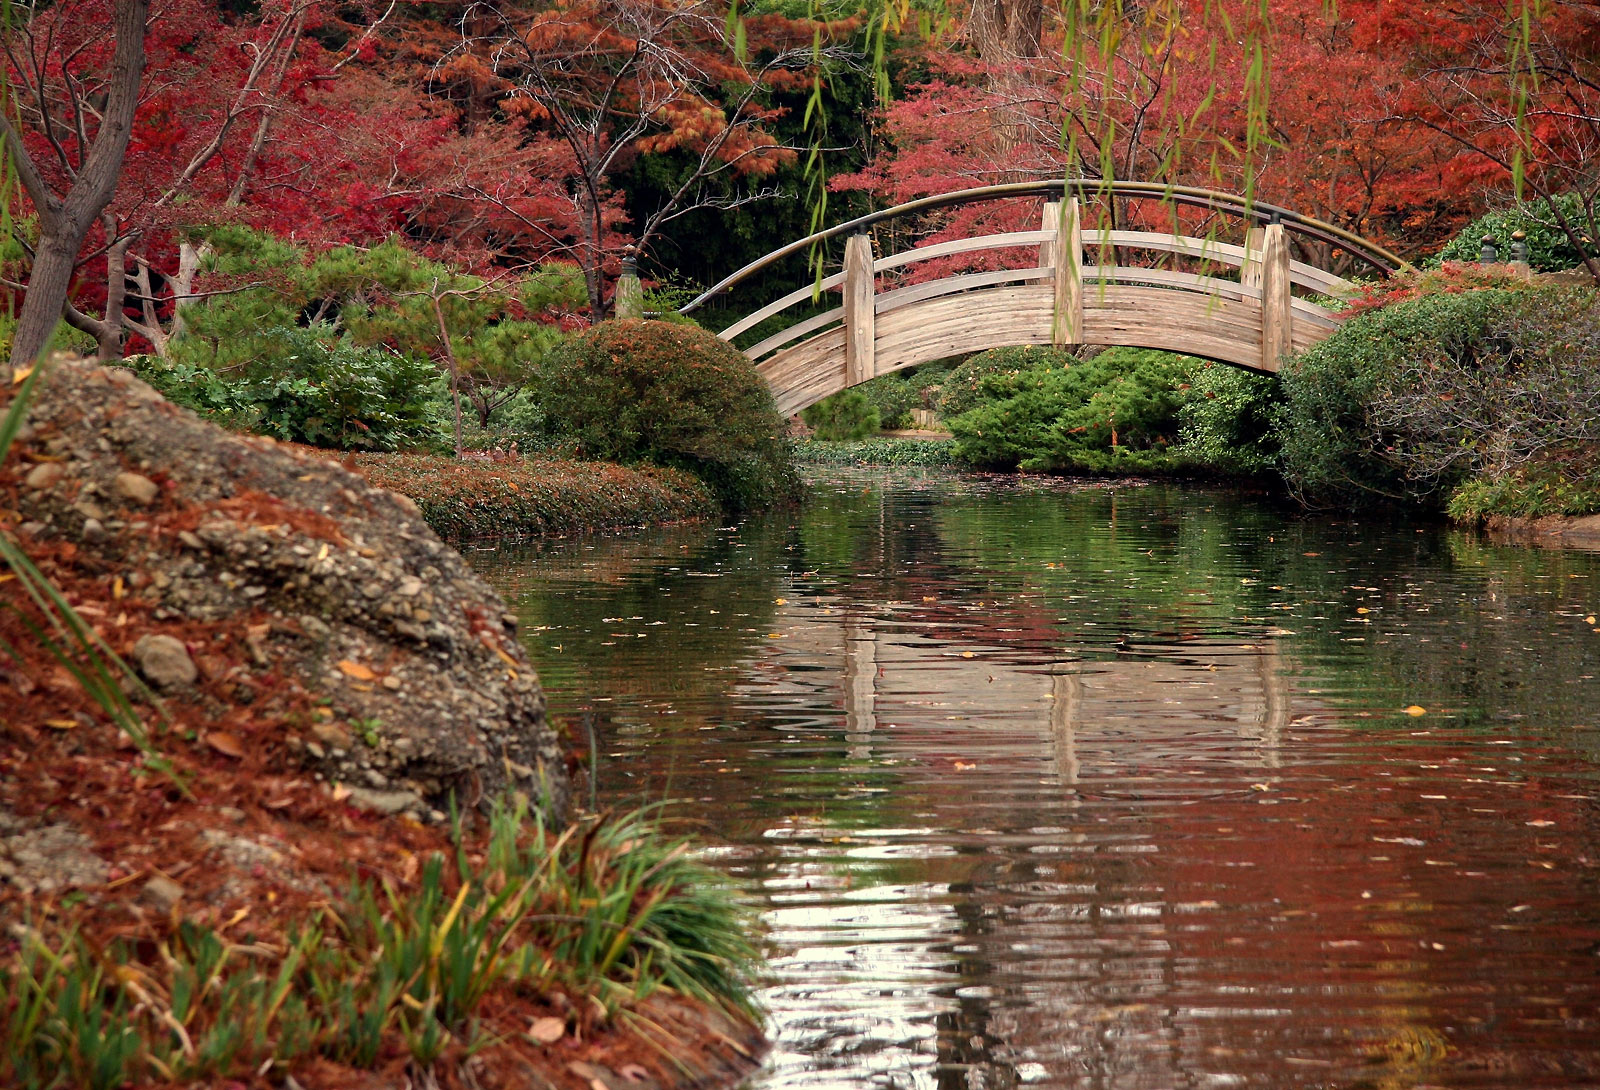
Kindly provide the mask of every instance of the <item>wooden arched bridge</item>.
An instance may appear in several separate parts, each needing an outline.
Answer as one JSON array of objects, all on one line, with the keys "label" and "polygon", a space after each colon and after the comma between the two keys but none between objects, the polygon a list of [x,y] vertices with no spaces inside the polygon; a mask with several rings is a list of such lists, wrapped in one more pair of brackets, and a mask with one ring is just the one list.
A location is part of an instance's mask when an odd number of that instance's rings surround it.
[{"label": "wooden arched bridge", "polygon": [[[859,218],[792,243],[735,272],[681,309],[686,315],[725,290],[791,255],[844,235],[843,268],[820,281],[821,292],[842,291],[842,304],[804,319],[744,349],[772,388],[779,413],[790,415],[838,391],[890,372],[941,358],[1002,346],[1033,344],[1126,346],[1169,350],[1265,372],[1277,371],[1282,356],[1317,343],[1339,328],[1340,316],[1307,296],[1336,296],[1353,288],[1345,277],[1292,257],[1291,235],[1329,255],[1339,251],[1385,277],[1405,264],[1386,250],[1336,226],[1229,194],[1148,182],[1054,181],[987,186],[912,202]],[[1044,198],[1041,228],[940,242],[884,256],[875,255],[869,227],[955,205],[1018,198]],[[1091,199],[1163,202],[1218,212],[1244,230],[1242,244],[1170,233],[1085,228],[1084,208]],[[904,271],[918,262],[989,250],[1023,249],[1038,255],[1036,264],[910,282]],[[809,282],[767,304],[720,332],[729,341],[790,308],[817,299],[818,285]],[[1111,264],[1085,262],[1085,242],[1094,255],[1117,255]]]}]

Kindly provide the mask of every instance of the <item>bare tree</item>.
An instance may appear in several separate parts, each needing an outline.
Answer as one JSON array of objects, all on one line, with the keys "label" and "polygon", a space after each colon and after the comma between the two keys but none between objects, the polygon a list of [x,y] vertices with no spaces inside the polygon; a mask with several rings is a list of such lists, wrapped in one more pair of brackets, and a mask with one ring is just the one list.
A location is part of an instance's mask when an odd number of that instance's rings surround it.
[{"label": "bare tree", "polygon": [[149,0],[115,0],[113,23],[115,45],[104,105],[91,138],[88,117],[81,111],[74,117],[72,131],[78,155],[74,156],[52,130],[46,130],[68,184],[61,195],[50,188],[6,111],[0,118],[7,151],[38,218],[40,238],[33,254],[26,295],[14,336],[8,371],[31,364],[43,350],[62,313],[83,240],[114,195],[133,126],[145,60],[144,49]]}]

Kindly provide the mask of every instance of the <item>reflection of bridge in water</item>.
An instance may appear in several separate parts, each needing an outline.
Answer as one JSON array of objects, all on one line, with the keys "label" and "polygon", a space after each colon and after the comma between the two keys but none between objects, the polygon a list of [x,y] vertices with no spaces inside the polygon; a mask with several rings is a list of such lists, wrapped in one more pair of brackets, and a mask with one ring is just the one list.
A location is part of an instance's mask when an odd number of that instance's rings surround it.
[{"label": "reflection of bridge in water", "polygon": [[[1291,705],[1289,687],[1277,640],[1269,635],[1252,644],[1199,639],[1137,645],[1115,655],[1042,659],[1036,651],[954,642],[949,636],[925,634],[919,625],[851,612],[823,614],[814,603],[781,611],[775,622],[786,634],[786,660],[798,653],[815,659],[818,671],[792,669],[766,685],[808,690],[842,683],[845,737],[851,758],[863,760],[892,753],[913,736],[917,753],[927,753],[927,731],[955,728],[980,732],[972,741],[991,754],[998,737],[984,739],[987,725],[1000,724],[1016,746],[1017,723],[1036,723],[1037,741],[1047,744],[1056,774],[1069,785],[1093,773],[1097,757],[1120,765],[1215,758],[1275,768]],[[949,759],[960,760],[963,750],[951,736]]]}]

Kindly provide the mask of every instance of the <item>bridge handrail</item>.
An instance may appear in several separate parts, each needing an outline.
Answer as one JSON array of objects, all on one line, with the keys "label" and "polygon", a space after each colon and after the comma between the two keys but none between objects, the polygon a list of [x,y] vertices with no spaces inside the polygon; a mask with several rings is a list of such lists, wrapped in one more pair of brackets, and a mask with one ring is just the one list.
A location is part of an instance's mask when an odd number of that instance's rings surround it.
[{"label": "bridge handrail", "polygon": [[[1085,237],[1086,249],[1123,248],[1158,250],[1234,267],[1242,267],[1249,261],[1246,247],[1197,237],[1138,231],[1103,231]],[[872,265],[875,274],[923,261],[991,249],[1040,245],[1055,240],[1055,231],[1038,231],[994,233],[914,248],[876,259]],[[766,319],[820,292],[842,286],[844,273],[836,273],[822,279],[815,287],[809,285],[780,297],[720,332],[719,337],[729,341]],[[1302,262],[1290,262],[1291,280],[1295,285],[1324,293],[1333,293],[1352,287],[1347,280]],[[886,309],[885,300],[899,297],[904,288],[877,295],[876,311],[881,313]],[[1003,277],[988,283],[1026,278]],[[936,293],[923,293],[920,298],[936,297]],[[1230,282],[1210,278],[1220,285]]]},{"label": "bridge handrail", "polygon": [[[1178,270],[1141,268],[1124,266],[1084,266],[1083,284],[1086,292],[1114,284],[1140,284],[1165,287],[1208,297],[1260,302],[1262,289],[1235,281]],[[874,311],[879,317],[909,305],[963,293],[974,289],[1026,281],[1050,280],[1055,269],[1043,266],[967,273],[897,288],[874,295]],[[745,350],[751,360],[758,360],[776,350],[843,319],[843,307],[836,307],[783,329]],[[1326,328],[1338,328],[1340,318],[1314,303],[1296,298],[1289,301],[1294,315]]]},{"label": "bridge handrail", "polygon": [[801,238],[750,263],[717,283],[678,310],[682,314],[691,313],[716,295],[774,263],[815,244],[906,215],[956,205],[1009,198],[1108,195],[1114,197],[1156,199],[1238,215],[1259,222],[1280,222],[1288,229],[1345,250],[1388,275],[1410,265],[1386,249],[1342,228],[1280,207],[1213,190],[1148,182],[1106,182],[1094,178],[1010,183],[975,188],[927,197],[862,216]]}]

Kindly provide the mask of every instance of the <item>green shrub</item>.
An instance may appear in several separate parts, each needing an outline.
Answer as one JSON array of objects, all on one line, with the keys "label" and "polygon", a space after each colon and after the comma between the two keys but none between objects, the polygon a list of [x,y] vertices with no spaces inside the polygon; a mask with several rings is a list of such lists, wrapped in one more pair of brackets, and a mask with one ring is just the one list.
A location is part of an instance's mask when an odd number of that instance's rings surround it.
[{"label": "green shrub", "polygon": [[964,460],[985,467],[1039,470],[1143,471],[1176,466],[1166,448],[1176,439],[1182,388],[1197,361],[1163,352],[1114,347],[1084,361],[1059,352],[1043,358],[1058,361],[1025,370],[992,372],[978,379],[977,406],[947,421],[956,437],[956,455]]},{"label": "green shrub", "polygon": [[1180,452],[1200,465],[1223,473],[1256,474],[1271,470],[1277,463],[1279,443],[1275,425],[1282,410],[1282,389],[1277,376],[1252,373],[1233,366],[1207,361],[1193,371],[1179,409]]},{"label": "green shrub", "polygon": [[[1488,213],[1471,223],[1449,241],[1429,263],[1435,267],[1445,261],[1478,262],[1483,238],[1487,234],[1495,239],[1499,261],[1509,261],[1513,233],[1519,230],[1525,233],[1530,265],[1535,271],[1562,271],[1582,264],[1583,255],[1557,223],[1548,200],[1541,198]],[[1583,234],[1593,238],[1592,228],[1578,194],[1559,195],[1554,201],[1562,215]],[[1590,255],[1600,254],[1600,247],[1590,246]]]},{"label": "green shrub", "polygon": [[263,353],[222,374],[179,357],[168,365],[154,357],[132,357],[127,363],[167,397],[221,423],[283,440],[342,450],[394,450],[405,446],[432,445],[438,441],[438,428],[430,421],[430,406],[443,398],[440,376],[429,361],[379,348],[360,347],[325,325],[271,329],[258,336]]},{"label": "green shrub", "polygon": [[535,393],[551,426],[574,441],[583,456],[626,463],[643,461],[686,469],[704,480],[731,511],[744,511],[797,496],[799,485],[767,386],[744,355],[709,332],[694,326],[638,320],[604,322],[559,348],[541,370]]},{"label": "green shrub", "polygon": [[1490,290],[1422,297],[1352,319],[1334,336],[1293,360],[1283,373],[1282,467],[1292,489],[1308,501],[1346,504],[1383,497],[1440,505],[1453,488],[1471,479],[1504,476],[1538,454],[1564,444],[1600,441],[1600,322],[1596,318],[1596,292],[1588,289],[1541,288],[1529,290]]},{"label": "green shrub", "polygon": [[803,421],[814,430],[815,438],[826,441],[845,441],[866,439],[875,435],[880,429],[880,412],[858,387],[838,392],[807,408],[801,413]]}]

